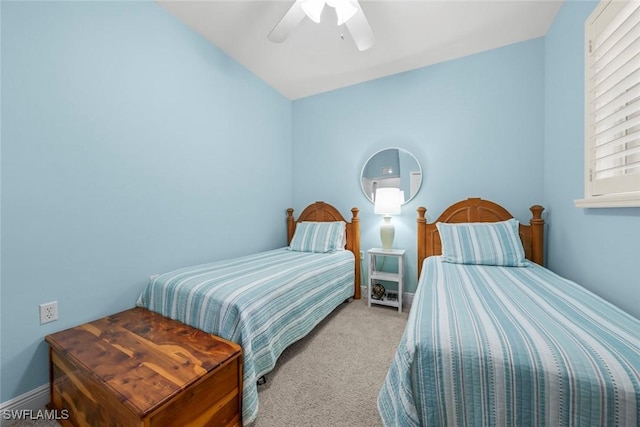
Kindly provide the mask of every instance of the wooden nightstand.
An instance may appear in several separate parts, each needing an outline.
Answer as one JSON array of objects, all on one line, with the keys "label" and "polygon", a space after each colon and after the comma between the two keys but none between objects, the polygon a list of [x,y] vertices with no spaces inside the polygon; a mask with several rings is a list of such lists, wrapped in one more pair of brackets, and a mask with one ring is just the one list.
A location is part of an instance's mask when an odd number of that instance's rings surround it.
[{"label": "wooden nightstand", "polygon": [[[368,251],[369,258],[368,279],[368,303],[369,307],[374,304],[397,307],[400,313],[402,310],[403,281],[404,273],[404,255],[406,250],[395,249],[387,250],[380,248],[373,248]],[[372,290],[377,281],[389,281],[397,283],[397,293],[395,298],[391,298],[387,291],[382,299],[372,299]],[[397,258],[397,272],[387,272],[377,270],[377,258],[388,257]]]},{"label": "wooden nightstand", "polygon": [[70,418],[62,421],[63,426],[117,426],[138,427],[195,425],[202,426],[241,426],[242,372],[242,351],[239,345],[144,309],[135,308],[47,336],[46,340],[50,347],[51,403],[48,408],[68,411]]}]

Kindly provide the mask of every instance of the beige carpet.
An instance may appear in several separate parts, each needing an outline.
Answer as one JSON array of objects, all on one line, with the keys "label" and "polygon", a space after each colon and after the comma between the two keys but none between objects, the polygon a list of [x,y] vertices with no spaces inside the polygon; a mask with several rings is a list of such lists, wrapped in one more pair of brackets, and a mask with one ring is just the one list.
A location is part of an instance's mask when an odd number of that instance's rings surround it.
[{"label": "beige carpet", "polygon": [[377,426],[381,424],[377,409],[376,400],[406,323],[407,313],[398,313],[395,309],[379,306],[368,308],[365,300],[355,300],[339,307],[306,337],[288,348],[279,359],[276,367],[267,377],[267,385],[259,387],[259,411],[254,427],[299,426]]},{"label": "beige carpet", "polygon": [[[279,359],[276,368],[267,375],[267,383],[259,388],[259,403],[258,418],[250,427],[325,426],[354,426],[372,427],[381,425],[376,404],[376,399],[406,323],[407,313],[398,313],[395,309],[379,306],[368,308],[365,300],[354,300],[347,304],[342,304],[307,336],[287,349]],[[38,423],[19,422],[10,425],[16,427],[34,426],[41,427],[58,425],[44,422]]]}]

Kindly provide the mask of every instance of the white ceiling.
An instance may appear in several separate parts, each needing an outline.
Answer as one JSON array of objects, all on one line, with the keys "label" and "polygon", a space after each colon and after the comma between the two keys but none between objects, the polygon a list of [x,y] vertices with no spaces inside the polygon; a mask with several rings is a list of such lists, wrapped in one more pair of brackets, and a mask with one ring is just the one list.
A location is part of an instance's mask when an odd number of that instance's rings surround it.
[{"label": "white ceiling", "polygon": [[268,41],[267,36],[293,3],[293,0],[261,0],[257,1],[237,0],[157,0],[160,5],[288,98],[293,100],[347,86],[545,35],[561,4],[561,0],[411,0],[407,1],[387,0],[359,0],[376,38],[375,46],[364,52],[359,52],[344,25],[337,27],[334,9],[326,7],[320,25],[306,17],[281,45]]}]

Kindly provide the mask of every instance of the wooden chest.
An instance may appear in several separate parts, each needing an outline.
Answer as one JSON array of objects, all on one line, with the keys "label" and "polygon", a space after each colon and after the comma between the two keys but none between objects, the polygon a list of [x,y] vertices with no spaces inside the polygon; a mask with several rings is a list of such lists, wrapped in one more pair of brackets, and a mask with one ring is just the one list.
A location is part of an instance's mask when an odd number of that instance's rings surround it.
[{"label": "wooden chest", "polygon": [[124,427],[143,426],[216,426],[241,425],[242,373],[242,353],[239,345],[141,308],[135,308],[50,335],[45,338],[50,347],[51,400],[50,409],[67,410],[70,418],[61,422],[66,426],[120,426]]}]

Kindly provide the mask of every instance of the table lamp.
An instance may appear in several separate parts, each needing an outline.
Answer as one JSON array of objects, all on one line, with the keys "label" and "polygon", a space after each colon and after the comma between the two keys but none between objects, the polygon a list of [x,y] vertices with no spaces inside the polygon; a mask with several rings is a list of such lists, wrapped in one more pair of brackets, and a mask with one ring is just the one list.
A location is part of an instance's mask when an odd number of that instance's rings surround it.
[{"label": "table lamp", "polygon": [[375,196],[374,214],[383,214],[383,221],[380,226],[380,234],[383,250],[391,250],[395,232],[394,226],[391,222],[391,215],[396,215],[401,213],[402,193],[399,188],[377,188]]}]

